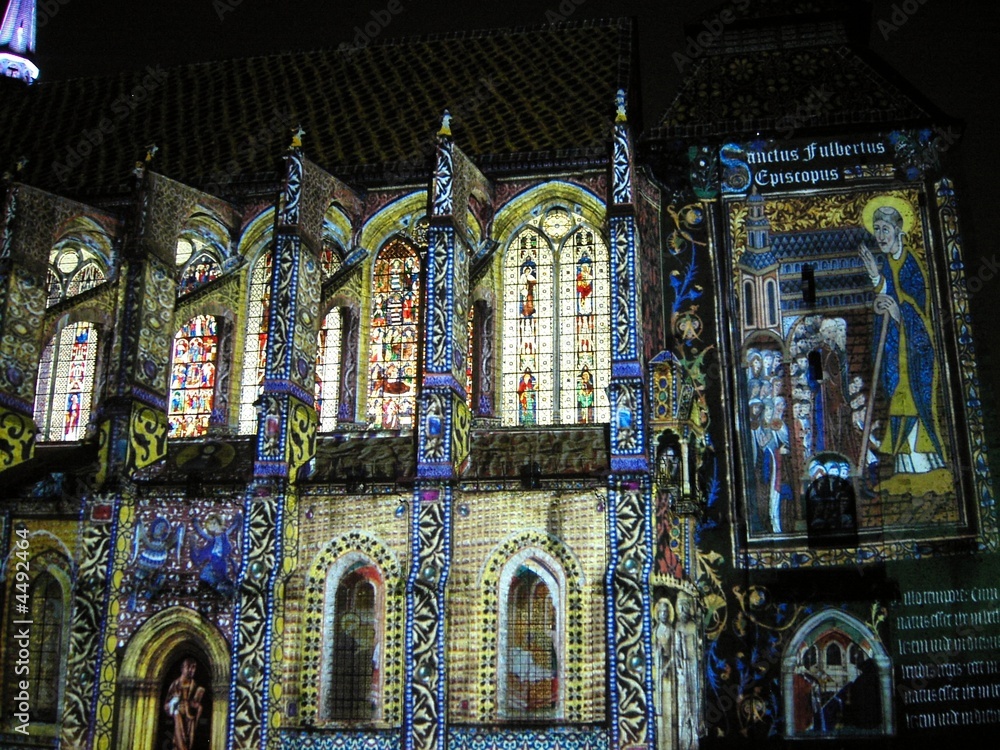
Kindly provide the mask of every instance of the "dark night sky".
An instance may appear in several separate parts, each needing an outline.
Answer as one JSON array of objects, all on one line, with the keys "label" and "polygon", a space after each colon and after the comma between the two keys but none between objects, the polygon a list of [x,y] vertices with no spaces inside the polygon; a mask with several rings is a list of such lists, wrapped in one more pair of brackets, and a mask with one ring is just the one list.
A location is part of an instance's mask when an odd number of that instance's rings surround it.
[{"label": "dark night sky", "polygon": [[[353,40],[355,27],[371,21],[371,11],[383,11],[390,0],[361,0],[357,2],[291,2],[287,0],[39,0],[38,62],[45,80],[110,73],[156,63],[168,65],[335,46]],[[953,150],[961,166],[956,176],[963,204],[969,273],[980,273],[984,286],[972,299],[981,340],[998,344],[983,380],[1000,385],[1000,325],[985,331],[993,313],[991,305],[1000,295],[1000,262],[995,277],[985,278],[996,250],[989,230],[1000,193],[990,169],[1000,163],[996,123],[1000,85],[994,53],[1000,48],[1000,4],[957,0],[873,0],[872,19],[891,21],[895,7],[913,11],[904,24],[884,35],[873,21],[870,45],[873,52],[948,115],[966,123],[965,136]],[[717,0],[642,2],[630,0],[556,0],[505,0],[496,3],[428,0],[399,0],[403,8],[380,34],[380,38],[482,28],[540,24],[552,19],[546,11],[573,8],[571,19],[635,16],[638,22],[644,108],[647,125],[658,118],[681,77],[670,55],[684,46],[683,23],[720,4]],[[237,5],[220,18],[218,7]]]}]

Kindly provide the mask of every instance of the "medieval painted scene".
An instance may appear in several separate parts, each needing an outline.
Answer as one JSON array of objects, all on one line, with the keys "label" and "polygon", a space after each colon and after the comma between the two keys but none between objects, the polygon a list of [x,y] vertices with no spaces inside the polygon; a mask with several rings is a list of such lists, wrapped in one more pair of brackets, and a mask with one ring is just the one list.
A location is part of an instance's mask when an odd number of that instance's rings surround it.
[{"label": "medieval painted scene", "polygon": [[713,748],[920,748],[983,738],[1000,727],[1000,537],[988,448],[999,434],[974,310],[990,325],[981,250],[963,234],[966,203],[948,118],[866,48],[878,20],[866,2],[735,0],[694,18],[663,109],[643,112],[640,87],[666,75],[639,62],[640,22],[559,14],[538,24],[368,40],[362,45],[221,60],[46,82],[35,43],[44,3],[7,0],[0,24],[0,702],[0,747],[84,750],[709,750]]}]

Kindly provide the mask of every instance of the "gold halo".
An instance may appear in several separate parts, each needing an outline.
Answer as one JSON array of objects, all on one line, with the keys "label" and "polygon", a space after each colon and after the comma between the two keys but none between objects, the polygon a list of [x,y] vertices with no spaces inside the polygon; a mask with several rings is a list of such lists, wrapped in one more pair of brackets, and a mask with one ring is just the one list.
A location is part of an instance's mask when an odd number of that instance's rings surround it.
[{"label": "gold halo", "polygon": [[873,215],[876,210],[884,206],[892,207],[900,213],[903,223],[902,231],[909,235],[914,225],[916,218],[912,205],[901,197],[893,195],[879,195],[866,203],[862,211],[862,217],[863,225],[870,233],[874,234]]}]

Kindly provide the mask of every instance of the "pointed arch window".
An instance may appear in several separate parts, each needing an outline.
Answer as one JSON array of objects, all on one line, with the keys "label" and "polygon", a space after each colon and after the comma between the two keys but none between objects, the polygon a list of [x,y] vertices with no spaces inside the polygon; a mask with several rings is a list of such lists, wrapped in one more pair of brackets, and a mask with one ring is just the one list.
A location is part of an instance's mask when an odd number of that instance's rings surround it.
[{"label": "pointed arch window", "polygon": [[241,387],[239,422],[239,433],[244,434],[254,434],[257,429],[257,414],[254,403],[260,395],[264,380],[267,345],[267,331],[270,301],[270,287],[273,252],[269,249],[259,256],[251,271],[244,345],[243,369]]},{"label": "pointed arch window", "polygon": [[171,386],[168,416],[169,437],[193,437],[206,434],[214,405],[218,346],[218,323],[215,316],[199,315],[186,322],[175,334],[172,353]]},{"label": "pointed arch window", "polygon": [[498,671],[498,703],[501,718],[517,721],[545,721],[559,718],[561,714],[560,687],[564,669],[562,652],[563,634],[562,600],[563,582],[562,571],[533,556],[521,556],[507,564],[500,581],[502,606],[499,626]]},{"label": "pointed arch window", "polygon": [[107,281],[107,269],[104,260],[98,253],[83,245],[73,243],[63,245],[54,249],[50,256],[48,275],[48,306],[52,306],[60,301],[80,294]]},{"label": "pointed arch window", "polygon": [[327,238],[322,244],[320,255],[320,262],[323,280],[329,279],[339,271],[342,265],[341,261],[342,251],[337,243]]},{"label": "pointed arch window", "polygon": [[[62,669],[65,614],[65,601],[63,588],[59,580],[49,572],[45,571],[36,576],[30,585],[30,614],[24,618],[32,621],[31,637],[27,645],[28,657],[26,666],[31,677],[28,688],[31,720],[39,722],[54,723],[58,720],[58,712],[60,673]],[[14,712],[14,688],[22,678],[15,674],[15,659],[7,659],[8,715]],[[7,654],[16,654],[24,647],[13,639],[18,630],[8,627]],[[33,559],[32,565],[41,562]]]},{"label": "pointed arch window", "polygon": [[605,390],[610,382],[610,283],[607,245],[597,231],[562,208],[554,208],[527,223],[513,237],[504,256],[503,424],[518,426],[606,422],[611,414]]},{"label": "pointed arch window", "polygon": [[382,702],[382,656],[384,597],[384,579],[378,567],[358,553],[347,557],[331,571],[327,592],[327,630],[325,634],[322,718],[334,721],[369,721],[379,718]]},{"label": "pointed arch window", "polygon": [[473,409],[474,375],[479,358],[477,357],[475,329],[476,325],[475,316],[475,305],[471,305],[469,311],[467,321],[467,333],[468,345],[466,355],[466,403],[470,410]]},{"label": "pointed arch window", "polygon": [[88,322],[79,322],[65,327],[50,340],[43,350],[39,365],[34,408],[34,418],[39,430],[36,439],[43,442],[62,441],[74,441],[82,439],[90,417],[95,383],[98,348],[98,335],[96,326]]},{"label": "pointed arch window", "polygon": [[318,333],[316,367],[315,404],[319,419],[319,432],[329,432],[335,429],[337,424],[339,400],[341,382],[343,315],[341,308],[335,307],[328,312],[324,319],[322,328]]},{"label": "pointed arch window", "polygon": [[384,430],[412,428],[414,422],[420,303],[420,261],[416,248],[403,238],[392,238],[380,251],[373,266],[371,345],[369,360],[367,422]]}]

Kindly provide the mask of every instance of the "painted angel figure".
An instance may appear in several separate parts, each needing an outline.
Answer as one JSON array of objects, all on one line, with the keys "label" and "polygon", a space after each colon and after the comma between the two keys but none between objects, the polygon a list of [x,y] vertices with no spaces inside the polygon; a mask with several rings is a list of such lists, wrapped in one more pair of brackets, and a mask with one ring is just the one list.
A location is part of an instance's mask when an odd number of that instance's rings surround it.
[{"label": "painted angel figure", "polygon": [[178,563],[185,530],[181,524],[173,525],[164,517],[157,515],[147,529],[141,520],[137,523],[133,537],[132,553],[130,563],[136,563],[132,590],[128,603],[128,608],[134,611],[139,595],[148,600],[153,599],[162,587],[166,577],[163,570],[172,551]]},{"label": "painted angel figure", "polygon": [[237,513],[233,518],[228,527],[224,527],[221,518],[216,514],[208,515],[204,528],[196,517],[192,520],[196,533],[207,543],[199,548],[192,543],[191,559],[195,564],[201,566],[199,578],[223,597],[230,598],[235,592],[235,583],[231,575],[234,564],[231,560],[232,553],[236,544],[229,538],[242,527],[243,520],[241,514]]}]

